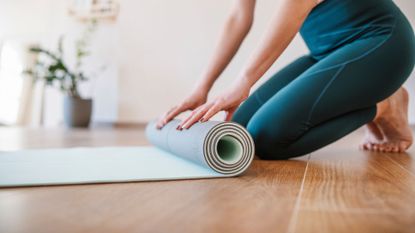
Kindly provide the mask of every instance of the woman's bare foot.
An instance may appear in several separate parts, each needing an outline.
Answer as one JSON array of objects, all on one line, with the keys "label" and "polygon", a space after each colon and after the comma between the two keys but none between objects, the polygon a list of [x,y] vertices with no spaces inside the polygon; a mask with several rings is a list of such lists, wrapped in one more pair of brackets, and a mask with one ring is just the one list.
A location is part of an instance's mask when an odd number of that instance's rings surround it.
[{"label": "woman's bare foot", "polygon": [[383,152],[405,152],[411,145],[413,140],[411,127],[409,127],[407,113],[408,115],[408,103],[409,99],[408,94],[405,88],[402,87],[388,98],[377,104],[377,114],[374,120],[366,125],[366,135],[364,140],[359,147],[362,149]]}]

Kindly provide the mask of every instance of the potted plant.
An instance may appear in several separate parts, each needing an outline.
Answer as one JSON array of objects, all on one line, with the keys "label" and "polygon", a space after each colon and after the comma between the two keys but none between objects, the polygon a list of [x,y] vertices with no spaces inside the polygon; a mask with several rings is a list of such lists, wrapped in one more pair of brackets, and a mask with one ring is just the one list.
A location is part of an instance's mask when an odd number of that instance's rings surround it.
[{"label": "potted plant", "polygon": [[57,87],[64,93],[63,110],[64,121],[67,126],[72,127],[88,127],[90,122],[92,110],[92,99],[88,98],[82,98],[79,91],[79,83],[89,80],[88,79],[82,70],[82,64],[83,58],[89,55],[87,48],[90,37],[96,28],[96,21],[91,21],[81,39],[77,40],[75,44],[76,52],[76,63],[74,68],[70,69],[64,61],[63,37],[59,38],[57,51],[54,52],[39,46],[30,47],[29,51],[37,55],[34,66],[24,71],[36,81],[43,81],[45,85]]}]

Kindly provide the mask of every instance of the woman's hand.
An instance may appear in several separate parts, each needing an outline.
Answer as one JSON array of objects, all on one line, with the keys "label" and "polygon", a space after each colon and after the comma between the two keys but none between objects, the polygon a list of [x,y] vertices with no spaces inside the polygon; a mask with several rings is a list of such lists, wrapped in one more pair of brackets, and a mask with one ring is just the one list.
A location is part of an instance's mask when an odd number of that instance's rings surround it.
[{"label": "woman's hand", "polygon": [[249,96],[250,86],[242,81],[239,81],[233,85],[230,89],[221,95],[210,101],[198,107],[185,119],[180,123],[177,129],[187,129],[197,122],[197,121],[204,122],[208,120],[213,116],[220,111],[225,111],[226,113],[225,121],[231,120],[233,114],[239,105]]},{"label": "woman's hand", "polygon": [[[242,1],[236,0],[227,20],[224,25],[219,41],[207,67],[203,74],[198,88],[191,94],[180,104],[174,107],[160,118],[157,123],[157,128],[161,128],[180,113],[189,110],[195,110],[206,102],[207,98],[207,94],[210,88],[219,76],[227,66],[238,50],[249,31],[252,25],[254,17],[255,0],[246,0]],[[227,101],[232,98],[223,96],[221,97]],[[244,100],[236,101],[234,96],[233,101],[238,104]],[[238,94],[239,91],[234,91]],[[245,98],[239,97],[240,99],[244,99]]]},{"label": "woman's hand", "polygon": [[160,117],[156,125],[158,129],[162,128],[162,127],[174,118],[181,113],[186,111],[189,110],[193,110],[202,105],[206,102],[208,93],[204,88],[198,87],[197,88],[178,105],[177,105],[172,108],[167,112]]}]

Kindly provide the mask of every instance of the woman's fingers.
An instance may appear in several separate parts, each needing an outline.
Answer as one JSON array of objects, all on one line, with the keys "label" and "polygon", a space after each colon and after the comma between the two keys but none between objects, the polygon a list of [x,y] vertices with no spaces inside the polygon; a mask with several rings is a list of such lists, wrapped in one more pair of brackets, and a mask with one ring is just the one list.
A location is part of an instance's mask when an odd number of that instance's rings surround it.
[{"label": "woman's fingers", "polygon": [[179,124],[178,129],[187,129],[193,125],[195,123],[200,120],[200,119],[212,105],[213,104],[208,103],[199,107],[192,112],[189,117],[188,117]]},{"label": "woman's fingers", "polygon": [[164,122],[166,117],[168,113],[167,111],[166,113],[165,113],[161,116],[159,117],[157,121],[156,126],[157,129],[161,129],[164,125]]},{"label": "woman's fingers", "polygon": [[218,103],[216,103],[210,107],[210,108],[201,118],[201,122],[203,122],[207,121],[213,116],[217,113],[222,110],[221,104],[217,102]]},{"label": "woman's fingers", "polygon": [[187,129],[196,122],[198,121],[198,118],[200,118],[206,110],[208,105],[209,104],[206,104],[199,107],[193,111],[192,112],[190,115],[179,124],[178,129],[181,130],[184,128]]},{"label": "woman's fingers", "polygon": [[179,106],[174,109],[169,113],[167,115],[165,118],[163,123],[165,124],[174,118],[179,114],[182,112],[187,110],[186,106],[182,105]]},{"label": "woman's fingers", "polygon": [[160,129],[161,128],[169,121],[165,120],[167,119],[167,117],[172,110],[176,108],[175,106],[174,108],[173,108],[167,112],[162,115],[158,120],[156,124],[156,128]]},{"label": "woman's fingers", "polygon": [[194,114],[196,114],[202,106],[199,106],[199,107],[193,110],[186,118],[179,122],[179,123],[176,128],[176,129],[181,130],[183,125],[192,118]]},{"label": "woman's fingers", "polygon": [[225,121],[231,121],[231,120],[233,116],[235,111],[236,111],[237,107],[235,107],[230,109],[226,112]]},{"label": "woman's fingers", "polygon": [[[220,111],[225,110],[223,106],[224,104],[221,102],[217,101],[214,103],[210,103],[203,105],[196,109],[184,120],[178,125],[177,129],[181,130],[182,129],[187,129],[189,128],[198,121],[203,122],[207,121]],[[232,107],[231,109],[227,110],[226,120],[228,121],[231,120],[232,116],[236,109],[236,107]]]},{"label": "woman's fingers", "polygon": [[183,105],[179,105],[174,107],[164,114],[164,115],[162,118],[161,117],[157,123],[157,128],[161,128],[175,117],[182,112],[188,109]]}]

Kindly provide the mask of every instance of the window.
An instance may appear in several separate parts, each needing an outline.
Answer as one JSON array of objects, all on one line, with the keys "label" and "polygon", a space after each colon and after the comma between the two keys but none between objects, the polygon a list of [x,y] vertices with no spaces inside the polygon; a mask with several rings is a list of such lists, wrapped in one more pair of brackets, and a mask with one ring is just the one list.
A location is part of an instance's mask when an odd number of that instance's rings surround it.
[{"label": "window", "polygon": [[17,120],[19,110],[21,93],[22,86],[23,82],[22,77],[23,65],[21,57],[19,53],[19,48],[12,43],[5,43],[2,47],[0,43],[0,124],[4,124],[8,125],[15,124]]}]

